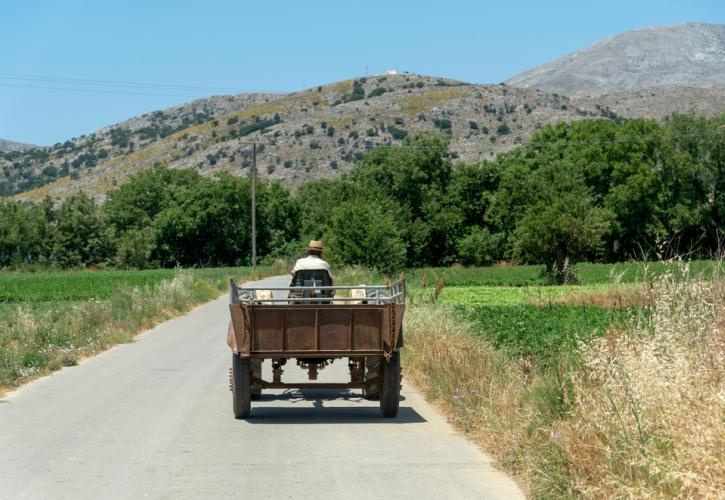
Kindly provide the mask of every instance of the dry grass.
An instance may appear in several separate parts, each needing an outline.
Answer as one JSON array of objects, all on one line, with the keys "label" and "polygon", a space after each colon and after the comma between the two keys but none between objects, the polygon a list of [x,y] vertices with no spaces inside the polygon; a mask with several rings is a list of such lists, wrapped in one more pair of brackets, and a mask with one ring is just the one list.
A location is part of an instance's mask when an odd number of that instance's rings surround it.
[{"label": "dry grass", "polygon": [[725,382],[725,294],[723,285],[711,282],[680,282],[665,278],[656,287],[657,296],[651,321],[625,332],[613,332],[583,348],[582,353],[585,369],[573,376],[575,404],[569,417],[555,427],[562,451],[569,459],[574,490],[588,497],[718,497],[725,492]]},{"label": "dry grass", "polygon": [[401,105],[401,109],[403,113],[409,116],[413,116],[417,114],[428,110],[434,107],[456,98],[464,97],[465,93],[456,89],[444,88],[446,89],[435,89],[405,96]]},{"label": "dry grass", "polygon": [[[616,298],[621,303],[648,304],[648,311],[621,331],[613,331],[578,348],[578,361],[545,373],[490,346],[452,308],[422,302],[411,306],[406,314],[405,372],[449,416],[449,420],[497,459],[500,465],[518,475],[528,487],[532,496],[603,498],[721,497],[725,487],[725,382],[725,284],[716,281],[680,280],[666,275],[636,295]],[[587,298],[598,305],[613,305],[611,295]]]},{"label": "dry grass", "polygon": [[406,376],[423,389],[427,397],[439,405],[449,417],[449,421],[492,454],[509,469],[526,477],[527,470],[522,453],[529,439],[528,426],[535,418],[535,409],[525,401],[531,382],[520,365],[511,362],[508,356],[472,335],[472,325],[460,319],[452,308],[426,304],[412,307],[406,312],[404,362]]},{"label": "dry grass", "polygon": [[219,289],[209,281],[198,277],[187,271],[182,271],[173,279],[161,282],[149,288],[120,287],[108,301],[91,300],[65,305],[61,303],[42,309],[34,309],[29,306],[19,306],[0,320],[0,390],[12,388],[36,377],[67,366],[74,365],[81,359],[99,352],[119,343],[128,342],[139,332],[188,310],[195,304],[211,299],[219,295]]},{"label": "dry grass", "polygon": [[545,305],[551,303],[565,305],[598,307],[610,309],[617,309],[635,307],[642,308],[652,306],[653,302],[652,291],[644,285],[621,284],[601,289],[585,289],[588,287],[579,287],[585,290],[562,294],[552,300],[534,300],[533,303],[539,305]]}]

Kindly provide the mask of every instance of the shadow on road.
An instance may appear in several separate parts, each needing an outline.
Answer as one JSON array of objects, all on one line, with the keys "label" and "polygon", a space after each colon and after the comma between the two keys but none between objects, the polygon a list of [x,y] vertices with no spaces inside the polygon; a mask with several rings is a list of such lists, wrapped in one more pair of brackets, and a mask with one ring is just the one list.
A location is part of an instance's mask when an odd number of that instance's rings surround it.
[{"label": "shadow on road", "polygon": [[[402,424],[427,422],[424,418],[413,409],[409,407],[400,407],[398,415],[395,419],[382,418],[378,407],[363,399],[362,394],[341,390],[317,390],[290,390],[280,393],[264,394],[260,401],[253,401],[251,417],[246,421],[253,424],[300,424],[358,423]],[[313,407],[271,406],[276,401],[285,401],[288,405],[312,401]],[[344,400],[353,404],[349,406],[326,406],[325,402]]]},{"label": "shadow on road", "polygon": [[[294,402],[298,400],[303,401],[315,400],[324,401],[337,400],[360,401],[364,401],[362,393],[354,393],[347,390],[323,389],[289,389],[279,393],[272,393],[266,392],[261,396],[261,401],[265,401],[282,400]],[[405,401],[405,397],[401,394],[400,401]]]},{"label": "shadow on road", "polygon": [[400,407],[397,418],[381,418],[378,407],[326,407],[320,406],[299,408],[281,407],[257,406],[253,405],[251,415],[246,421],[251,424],[390,424],[400,424],[423,423],[427,421],[411,407]]}]

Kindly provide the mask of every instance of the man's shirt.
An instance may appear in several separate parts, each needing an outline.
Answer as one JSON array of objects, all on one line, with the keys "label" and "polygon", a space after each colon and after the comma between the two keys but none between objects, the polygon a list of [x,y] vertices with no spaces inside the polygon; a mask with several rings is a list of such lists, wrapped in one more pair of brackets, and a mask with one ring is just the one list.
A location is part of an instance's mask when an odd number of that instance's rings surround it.
[{"label": "man's shirt", "polygon": [[303,270],[324,270],[328,272],[332,279],[332,274],[330,265],[325,261],[318,256],[314,255],[310,255],[308,256],[297,260],[293,269],[293,273]]}]

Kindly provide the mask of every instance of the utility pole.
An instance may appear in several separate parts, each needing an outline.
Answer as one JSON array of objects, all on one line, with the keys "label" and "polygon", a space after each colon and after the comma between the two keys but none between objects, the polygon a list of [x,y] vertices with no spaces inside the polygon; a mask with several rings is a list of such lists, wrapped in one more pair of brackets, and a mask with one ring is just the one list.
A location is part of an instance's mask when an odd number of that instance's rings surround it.
[{"label": "utility pole", "polygon": [[252,173],[251,196],[251,209],[252,231],[252,271],[256,273],[256,261],[257,257],[256,250],[256,180],[257,176],[256,167],[256,159],[257,143],[253,142],[252,159]]},{"label": "utility pole", "polygon": [[256,194],[257,172],[257,144],[263,144],[272,145],[275,143],[270,141],[266,142],[262,140],[255,141],[239,141],[240,145],[252,146],[252,157],[251,180],[251,215],[252,259],[252,268],[253,272],[256,272],[257,257],[256,236]]}]

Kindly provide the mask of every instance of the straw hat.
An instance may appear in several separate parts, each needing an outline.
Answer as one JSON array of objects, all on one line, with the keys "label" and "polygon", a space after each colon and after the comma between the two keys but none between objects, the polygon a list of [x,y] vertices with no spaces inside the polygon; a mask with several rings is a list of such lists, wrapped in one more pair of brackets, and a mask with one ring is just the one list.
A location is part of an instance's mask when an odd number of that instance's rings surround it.
[{"label": "straw hat", "polygon": [[323,251],[323,246],[321,241],[317,240],[311,240],[308,246],[309,251],[310,250],[315,250],[321,252]]}]

